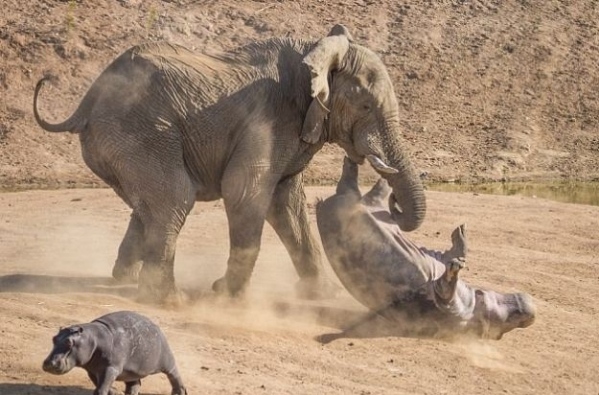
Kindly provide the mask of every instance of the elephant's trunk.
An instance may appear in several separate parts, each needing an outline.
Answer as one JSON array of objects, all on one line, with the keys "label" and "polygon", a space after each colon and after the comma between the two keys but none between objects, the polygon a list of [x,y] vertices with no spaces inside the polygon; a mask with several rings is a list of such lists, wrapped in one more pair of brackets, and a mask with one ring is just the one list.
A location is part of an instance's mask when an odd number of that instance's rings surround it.
[{"label": "elephant's trunk", "polygon": [[403,150],[399,135],[399,128],[394,121],[386,121],[382,129],[384,138],[375,142],[370,141],[369,150],[376,156],[381,153],[379,164],[373,163],[372,156],[367,157],[381,176],[387,180],[392,189],[392,193],[389,199],[389,207],[393,217],[403,231],[412,231],[418,228],[424,220],[426,209],[426,202],[422,182],[411,163],[407,153]]}]

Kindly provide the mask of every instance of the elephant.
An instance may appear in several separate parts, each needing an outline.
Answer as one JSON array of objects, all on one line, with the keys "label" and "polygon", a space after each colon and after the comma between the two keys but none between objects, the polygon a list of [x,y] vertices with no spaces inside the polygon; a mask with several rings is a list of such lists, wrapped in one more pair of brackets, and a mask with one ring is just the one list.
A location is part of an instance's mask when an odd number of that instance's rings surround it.
[{"label": "elephant", "polygon": [[334,285],[323,272],[322,255],[317,240],[310,229],[302,172],[325,143],[338,144],[356,163],[362,163],[367,154],[377,158],[380,173],[393,188],[389,208],[404,231],[415,230],[424,219],[426,208],[423,186],[405,149],[400,130],[399,108],[390,77],[381,59],[372,51],[355,43],[345,25],[335,25],[328,35],[314,42],[290,38],[274,38],[249,44],[226,52],[197,54],[177,44],[166,42],[147,43],[131,47],[119,56],[99,75],[69,118],[56,124],[43,120],[38,111],[38,95],[48,77],[42,78],[34,89],[33,110],[36,121],[45,131],[78,133],[85,164],[115,191],[133,211],[113,269],[113,278],[124,281],[137,281],[139,298],[153,302],[177,301],[181,293],[175,284],[174,263],[176,239],[195,201],[223,200],[229,227],[230,248],[225,275],[213,283],[213,291],[230,296],[242,295],[248,286],[258,255],[265,221],[272,226],[288,251],[299,278],[295,291],[303,298],[330,297]]}]

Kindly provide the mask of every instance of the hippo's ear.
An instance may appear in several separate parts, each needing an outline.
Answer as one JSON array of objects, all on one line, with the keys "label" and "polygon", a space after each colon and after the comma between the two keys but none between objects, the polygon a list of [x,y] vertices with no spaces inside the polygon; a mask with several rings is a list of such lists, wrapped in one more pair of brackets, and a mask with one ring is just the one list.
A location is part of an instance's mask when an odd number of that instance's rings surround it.
[{"label": "hippo's ear", "polygon": [[73,326],[69,328],[70,330],[70,334],[73,335],[81,334],[83,331],[83,327],[79,326]]}]

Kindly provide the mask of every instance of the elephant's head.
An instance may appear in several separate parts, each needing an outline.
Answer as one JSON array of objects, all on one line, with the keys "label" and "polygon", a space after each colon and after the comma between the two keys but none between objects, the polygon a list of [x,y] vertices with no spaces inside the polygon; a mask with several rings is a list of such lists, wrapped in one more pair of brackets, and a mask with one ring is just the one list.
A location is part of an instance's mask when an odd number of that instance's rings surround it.
[{"label": "elephant's head", "polygon": [[327,141],[339,144],[354,162],[362,163],[367,157],[378,173],[388,181],[393,191],[389,199],[390,210],[402,230],[409,231],[416,229],[423,221],[426,209],[426,203],[422,184],[403,148],[400,134],[398,105],[391,80],[383,63],[376,54],[364,47],[354,44],[346,28],[337,24],[326,38],[320,39],[304,58],[303,63],[307,65],[311,74],[311,95],[313,99],[309,107],[304,123],[301,137],[306,142],[315,143],[326,133]]}]

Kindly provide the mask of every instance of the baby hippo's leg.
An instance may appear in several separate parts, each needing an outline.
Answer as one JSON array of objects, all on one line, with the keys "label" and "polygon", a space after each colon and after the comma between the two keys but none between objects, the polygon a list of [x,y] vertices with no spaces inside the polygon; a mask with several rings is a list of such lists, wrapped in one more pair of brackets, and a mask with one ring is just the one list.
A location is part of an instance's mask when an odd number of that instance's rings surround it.
[{"label": "baby hippo's leg", "polygon": [[118,369],[114,367],[109,367],[101,374],[97,383],[98,384],[95,391],[94,390],[94,395],[116,395],[119,393],[113,389],[112,390],[112,385],[120,373]]},{"label": "baby hippo's leg", "polygon": [[166,374],[169,381],[172,387],[171,395],[187,395],[187,391],[183,384],[182,380],[176,367],[175,367],[170,370],[163,372]]},{"label": "baby hippo's leg", "polygon": [[140,379],[136,381],[131,381],[124,383],[126,384],[125,395],[139,395],[141,383]]}]

